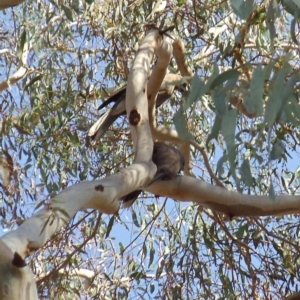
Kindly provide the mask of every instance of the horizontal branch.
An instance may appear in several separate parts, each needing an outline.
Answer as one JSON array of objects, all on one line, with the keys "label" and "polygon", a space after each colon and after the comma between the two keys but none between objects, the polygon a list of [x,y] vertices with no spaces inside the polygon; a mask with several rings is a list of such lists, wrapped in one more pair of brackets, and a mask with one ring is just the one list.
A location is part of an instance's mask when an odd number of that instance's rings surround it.
[{"label": "horizontal branch", "polygon": [[156,182],[145,189],[143,189],[156,195],[160,195],[170,197],[176,200],[183,201],[192,201],[206,207],[226,214],[231,217],[238,216],[257,216],[280,215],[296,213],[300,213],[300,195],[281,195],[272,200],[269,196],[248,195],[239,193],[234,191],[230,191],[220,187],[209,184],[199,179],[188,176],[179,176],[172,180]]}]

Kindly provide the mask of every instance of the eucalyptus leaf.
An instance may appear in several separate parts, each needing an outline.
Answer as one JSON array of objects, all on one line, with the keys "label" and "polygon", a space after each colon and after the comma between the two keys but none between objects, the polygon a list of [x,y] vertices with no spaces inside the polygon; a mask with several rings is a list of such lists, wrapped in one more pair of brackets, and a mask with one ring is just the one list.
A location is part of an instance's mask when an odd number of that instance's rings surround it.
[{"label": "eucalyptus leaf", "polygon": [[230,0],[230,4],[232,8],[234,13],[242,19],[246,20],[253,11],[253,7],[254,1],[252,0],[240,1],[242,0]]},{"label": "eucalyptus leaf", "polygon": [[250,97],[245,99],[245,106],[248,112],[251,113],[255,113],[257,117],[263,114],[263,97],[264,87],[265,73],[261,65],[258,65],[253,72],[253,73],[250,84]]},{"label": "eucalyptus leaf", "polygon": [[297,21],[294,17],[291,21],[290,28],[290,34],[293,42],[297,45],[299,44],[296,37],[296,32],[295,34]]},{"label": "eucalyptus leaf", "polygon": [[270,152],[270,160],[274,160],[281,159],[283,154],[284,154],[285,150],[285,146],[283,142],[279,139],[277,139],[273,145],[273,146]]},{"label": "eucalyptus leaf", "polygon": [[245,159],[242,164],[240,168],[241,179],[242,179],[246,186],[251,187],[253,184],[253,179],[251,169],[250,163],[248,159]]},{"label": "eucalyptus leaf", "polygon": [[191,85],[190,92],[186,100],[184,109],[186,110],[187,109],[195,102],[201,97],[205,94],[206,90],[205,88],[205,84],[201,81],[199,77],[195,74],[192,79]]},{"label": "eucalyptus leaf", "polygon": [[187,141],[193,141],[194,139],[193,135],[187,130],[186,124],[187,122],[185,114],[182,107],[180,107],[180,108],[176,113],[174,117],[174,124],[177,131],[181,139]]},{"label": "eucalyptus leaf", "polygon": [[283,6],[283,7],[286,11],[292,15],[297,19],[300,19],[300,10],[299,5],[298,5],[292,0],[282,0]]},{"label": "eucalyptus leaf", "polygon": [[212,127],[207,139],[206,143],[208,146],[208,144],[212,139],[216,139],[217,141],[219,133],[221,129],[222,119],[220,115],[219,114],[215,114],[215,119]]},{"label": "eucalyptus leaf", "polygon": [[26,42],[26,31],[24,30],[21,35],[20,40],[20,44],[18,48],[18,56],[20,57],[22,54],[24,47],[24,46]]},{"label": "eucalyptus leaf", "polygon": [[227,111],[222,120],[222,133],[226,144],[228,157],[230,165],[230,169],[232,173],[232,176],[236,177],[235,176],[235,162],[236,154],[235,135],[236,125],[237,111],[232,109],[232,110]]},{"label": "eucalyptus leaf", "polygon": [[283,68],[278,71],[273,77],[273,81],[269,91],[269,95],[268,100],[266,106],[266,111],[264,120],[264,124],[270,126],[272,126],[278,116],[279,113],[282,107],[283,97],[284,94],[285,78],[290,68],[286,63]]},{"label": "eucalyptus leaf", "polygon": [[233,83],[235,84],[237,80],[240,75],[240,72],[236,70],[232,69],[233,70],[228,70],[220,74],[215,78],[214,79],[211,84],[210,87],[212,89],[221,85],[226,81],[231,81],[231,85]]},{"label": "eucalyptus leaf", "polygon": [[212,99],[216,108],[217,113],[221,116],[224,116],[226,113],[228,109],[228,101],[226,95],[226,94],[223,88],[219,87],[220,88],[215,88],[211,93]]},{"label": "eucalyptus leaf", "polygon": [[67,7],[68,6],[62,5],[63,11],[64,9],[65,14],[68,19],[69,20],[73,22],[73,20],[72,11]]}]

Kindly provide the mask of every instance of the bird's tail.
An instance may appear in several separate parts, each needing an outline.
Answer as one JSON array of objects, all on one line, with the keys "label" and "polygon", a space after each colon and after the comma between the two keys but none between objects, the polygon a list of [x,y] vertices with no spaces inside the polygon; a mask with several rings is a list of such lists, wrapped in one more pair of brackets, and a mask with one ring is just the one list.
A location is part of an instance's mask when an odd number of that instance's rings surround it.
[{"label": "bird's tail", "polygon": [[88,133],[89,138],[90,137],[92,145],[96,144],[96,142],[100,140],[100,139],[109,127],[118,117],[118,115],[112,115],[111,113],[111,109],[109,109],[103,114],[102,114],[98,121],[91,127]]},{"label": "bird's tail", "polygon": [[134,191],[126,195],[119,200],[122,200],[123,202],[122,207],[125,208],[126,208],[130,207],[133,203],[138,197],[142,191],[143,190],[138,190]]}]

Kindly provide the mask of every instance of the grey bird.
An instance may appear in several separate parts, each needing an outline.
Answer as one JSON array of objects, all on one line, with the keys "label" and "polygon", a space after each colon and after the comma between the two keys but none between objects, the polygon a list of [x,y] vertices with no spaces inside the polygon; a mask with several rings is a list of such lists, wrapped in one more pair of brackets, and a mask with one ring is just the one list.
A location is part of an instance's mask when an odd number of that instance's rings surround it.
[{"label": "grey bird", "polygon": [[[157,168],[157,172],[150,184],[158,180],[169,180],[174,178],[183,170],[184,164],[184,158],[181,152],[176,148],[162,142],[155,142],[154,145],[152,157],[152,161],[156,164]],[[128,194],[121,198],[123,202],[123,207],[128,207],[132,205],[142,191],[143,190],[137,190]]]},{"label": "grey bird", "polygon": [[[125,102],[126,94],[126,84],[101,104],[98,109],[99,110],[105,107],[111,103],[115,104],[99,117],[99,120],[89,129],[88,135],[94,145],[103,135],[112,123],[120,116],[126,114]],[[180,75],[167,73],[157,96],[156,107],[158,107],[164,103],[168,98],[170,98],[175,88],[180,89],[180,87],[175,87],[176,83],[180,82],[182,77]]]}]

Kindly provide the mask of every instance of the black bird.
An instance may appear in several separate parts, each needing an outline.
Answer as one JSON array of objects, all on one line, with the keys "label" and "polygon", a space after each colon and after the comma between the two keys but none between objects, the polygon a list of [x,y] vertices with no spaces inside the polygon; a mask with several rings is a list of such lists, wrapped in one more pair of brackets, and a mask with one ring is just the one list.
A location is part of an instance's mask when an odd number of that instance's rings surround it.
[{"label": "black bird", "polygon": [[[184,158],[182,154],[178,149],[174,147],[161,142],[155,142],[154,145],[152,157],[152,161],[156,164],[157,168],[157,172],[150,184],[158,180],[169,180],[175,178],[179,172],[183,170],[184,164]],[[134,202],[142,191],[143,190],[137,190],[128,194],[121,198],[123,201],[123,207],[127,207],[131,206],[133,202]]]},{"label": "black bird", "polygon": [[[98,110],[102,109],[114,101],[114,105],[110,108],[103,114],[101,115],[99,119],[89,130],[88,135],[91,138],[92,144],[95,144],[103,135],[112,123],[120,116],[126,114],[125,102],[126,94],[126,85],[121,88],[114,94],[106,100],[99,106]],[[175,86],[170,84],[175,81],[180,81],[181,76],[174,74],[166,74],[165,79],[158,93],[156,103],[156,107],[158,107],[164,103],[168,98],[170,98],[174,90]]]}]

